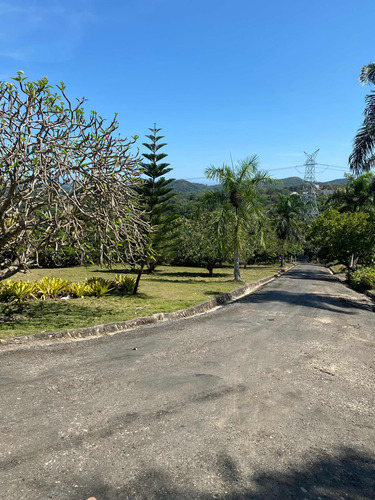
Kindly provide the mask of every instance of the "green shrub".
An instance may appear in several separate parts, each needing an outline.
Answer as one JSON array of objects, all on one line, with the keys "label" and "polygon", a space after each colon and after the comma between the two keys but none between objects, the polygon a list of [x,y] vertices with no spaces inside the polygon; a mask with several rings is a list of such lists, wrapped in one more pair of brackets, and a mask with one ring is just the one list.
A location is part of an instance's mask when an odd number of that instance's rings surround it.
[{"label": "green shrub", "polygon": [[94,277],[92,278],[87,278],[83,284],[90,290],[91,288],[91,293],[88,294],[98,297],[102,297],[108,295],[114,288],[114,284],[112,281],[99,277]]},{"label": "green shrub", "polygon": [[60,278],[49,277],[45,277],[35,283],[34,288],[35,293],[38,298],[42,298],[44,300],[47,298],[53,298],[60,297],[69,293],[69,289],[71,282],[67,280]]},{"label": "green shrub", "polygon": [[31,298],[35,298],[34,293],[34,285],[28,281],[24,282],[15,282],[9,280],[0,283],[0,300],[5,302],[17,300],[19,302]]},{"label": "green shrub", "polygon": [[353,271],[348,272],[348,281],[351,286],[355,289],[362,291],[371,289],[375,287],[375,267],[363,267],[357,269]]},{"label": "green shrub", "polygon": [[93,294],[93,292],[90,286],[84,283],[71,283],[69,287],[69,293],[74,297],[81,298],[85,296],[88,296]]},{"label": "green shrub", "polygon": [[125,275],[116,275],[114,281],[116,289],[120,292],[125,293],[133,293],[136,281],[137,280],[133,277]]},{"label": "green shrub", "polygon": [[48,298],[57,298],[68,294],[74,297],[81,298],[87,296],[103,297],[114,291],[122,293],[133,293],[136,279],[130,276],[117,275],[114,280],[108,280],[101,277],[95,277],[87,278],[83,283],[75,283],[61,278],[49,277],[45,277],[34,283],[27,281],[14,282],[10,280],[0,282],[0,302],[7,302],[15,300],[20,301],[28,299],[40,299],[45,300]]}]

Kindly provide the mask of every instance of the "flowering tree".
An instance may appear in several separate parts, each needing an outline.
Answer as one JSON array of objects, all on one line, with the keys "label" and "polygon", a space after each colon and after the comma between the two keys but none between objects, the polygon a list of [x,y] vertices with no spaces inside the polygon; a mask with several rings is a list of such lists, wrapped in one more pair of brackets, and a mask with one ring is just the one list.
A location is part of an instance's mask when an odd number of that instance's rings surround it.
[{"label": "flowering tree", "polygon": [[116,117],[108,124],[92,110],[87,119],[83,112],[84,97],[73,103],[67,96],[62,82],[53,89],[46,78],[31,83],[19,72],[13,83],[0,82],[0,279],[6,278],[36,262],[38,254],[46,245],[59,247],[71,244],[80,252],[88,257],[95,252],[100,254],[101,263],[110,263],[115,260],[134,262],[146,252],[145,232],[148,224],[142,220],[136,192],[139,182],[139,169],[137,160],[129,151],[136,138],[129,140],[114,135],[118,125]]}]

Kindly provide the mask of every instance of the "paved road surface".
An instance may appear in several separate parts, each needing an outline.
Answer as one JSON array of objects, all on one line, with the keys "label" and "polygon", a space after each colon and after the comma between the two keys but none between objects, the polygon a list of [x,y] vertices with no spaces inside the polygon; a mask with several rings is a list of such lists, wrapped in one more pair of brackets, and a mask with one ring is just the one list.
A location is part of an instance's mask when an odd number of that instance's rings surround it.
[{"label": "paved road surface", "polygon": [[159,324],[111,337],[0,353],[1,410],[0,493],[1,500],[85,500],[93,494],[98,500],[129,499],[326,499],[375,499],[375,434],[374,430],[375,316],[366,300],[339,283],[321,266],[301,265],[256,293],[209,314],[191,319]]}]

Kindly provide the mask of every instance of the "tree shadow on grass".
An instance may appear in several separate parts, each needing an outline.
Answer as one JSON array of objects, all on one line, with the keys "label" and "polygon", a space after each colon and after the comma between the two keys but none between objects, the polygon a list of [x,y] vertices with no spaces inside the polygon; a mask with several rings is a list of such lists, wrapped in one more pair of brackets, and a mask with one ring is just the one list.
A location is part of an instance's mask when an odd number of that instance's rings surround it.
[{"label": "tree shadow on grass", "polygon": [[[120,313],[104,304],[100,307],[89,307],[82,304],[75,303],[76,298],[68,301],[54,300],[25,302],[20,304],[7,304],[6,311],[6,316],[18,318],[20,320],[0,323],[0,331],[18,334],[21,330],[23,334],[36,333],[42,331],[52,331],[75,327],[91,325],[101,322],[100,315],[106,316],[106,323],[113,320],[107,316],[114,316],[113,322]],[[98,299],[98,306],[100,306],[100,299]],[[29,328],[32,321],[33,328]]]},{"label": "tree shadow on grass", "polygon": [[[114,487],[96,473],[82,477],[77,476],[72,479],[71,484],[79,484],[80,486],[70,500],[82,500],[94,496],[99,500],[121,500],[125,499],[140,500],[208,500],[214,498],[221,500],[308,500],[312,499],[331,500],[337,499],[368,500],[375,498],[375,459],[370,454],[349,448],[343,448],[338,452],[330,455],[322,453],[320,457],[309,463],[285,472],[271,471],[264,471],[249,477],[242,473],[239,464],[225,452],[219,454],[207,467],[210,471],[210,476],[215,476],[218,488],[209,493],[204,493],[191,486],[182,487],[177,485],[169,473],[157,468],[145,470],[132,480],[121,486]],[[41,490],[51,493],[54,484],[48,492],[48,484],[40,484]],[[182,472],[180,468],[178,472],[180,476]],[[126,471],[126,464],[124,460],[124,468]]]},{"label": "tree shadow on grass", "polygon": [[137,275],[139,271],[138,269],[97,269],[95,270],[89,271],[93,273],[113,274],[130,274]]},{"label": "tree shadow on grass", "polygon": [[[206,280],[208,279],[212,279],[207,276],[205,276],[206,279],[187,279],[183,280],[179,279],[157,278],[153,278],[151,282],[169,283],[188,284],[198,284],[200,283],[209,284],[209,281]],[[239,285],[236,285],[237,282],[232,279],[228,279],[230,280],[222,280],[221,283],[228,283],[233,282],[236,286],[241,286],[244,282],[240,282]],[[213,276],[214,279],[217,276]]]},{"label": "tree shadow on grass", "polygon": [[197,277],[200,278],[223,278],[228,277],[229,273],[219,273],[213,272],[213,276],[209,276],[208,270],[207,272],[171,272],[157,271],[157,275],[161,276],[172,277],[184,277],[193,278]]},{"label": "tree shadow on grass", "polygon": [[212,297],[217,296],[222,294],[226,292],[220,291],[206,291],[202,294]]}]

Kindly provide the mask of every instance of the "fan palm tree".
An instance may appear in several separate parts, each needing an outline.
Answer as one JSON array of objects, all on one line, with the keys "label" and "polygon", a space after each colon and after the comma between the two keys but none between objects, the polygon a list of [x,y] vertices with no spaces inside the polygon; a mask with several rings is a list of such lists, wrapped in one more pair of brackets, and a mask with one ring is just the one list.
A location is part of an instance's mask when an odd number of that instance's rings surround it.
[{"label": "fan palm tree", "polygon": [[221,228],[225,225],[230,224],[232,231],[232,242],[234,265],[234,280],[241,281],[240,268],[240,255],[241,245],[248,231],[249,225],[254,218],[259,218],[261,214],[261,210],[258,200],[256,188],[260,185],[272,181],[266,172],[259,171],[257,168],[259,161],[257,156],[254,155],[238,162],[236,166],[231,167],[225,164],[220,167],[211,166],[206,169],[205,174],[208,179],[214,180],[219,182],[221,189],[209,191],[202,200],[204,205],[219,209],[221,216]]},{"label": "fan palm tree", "polygon": [[[363,172],[368,172],[371,168],[375,166],[375,92],[373,91],[365,97],[366,105],[364,112],[364,120],[356,135],[354,140],[353,151],[349,158],[349,164],[352,171],[357,175]],[[365,85],[375,84],[375,63],[370,63],[362,68],[359,79],[362,84]]]},{"label": "fan palm tree", "polygon": [[294,243],[299,242],[302,238],[301,224],[303,219],[304,205],[298,195],[284,196],[286,195],[279,194],[279,199],[277,204],[273,211],[273,214],[275,218],[275,232],[281,243],[281,266],[283,267],[285,263],[285,255],[288,242],[289,243]]}]

